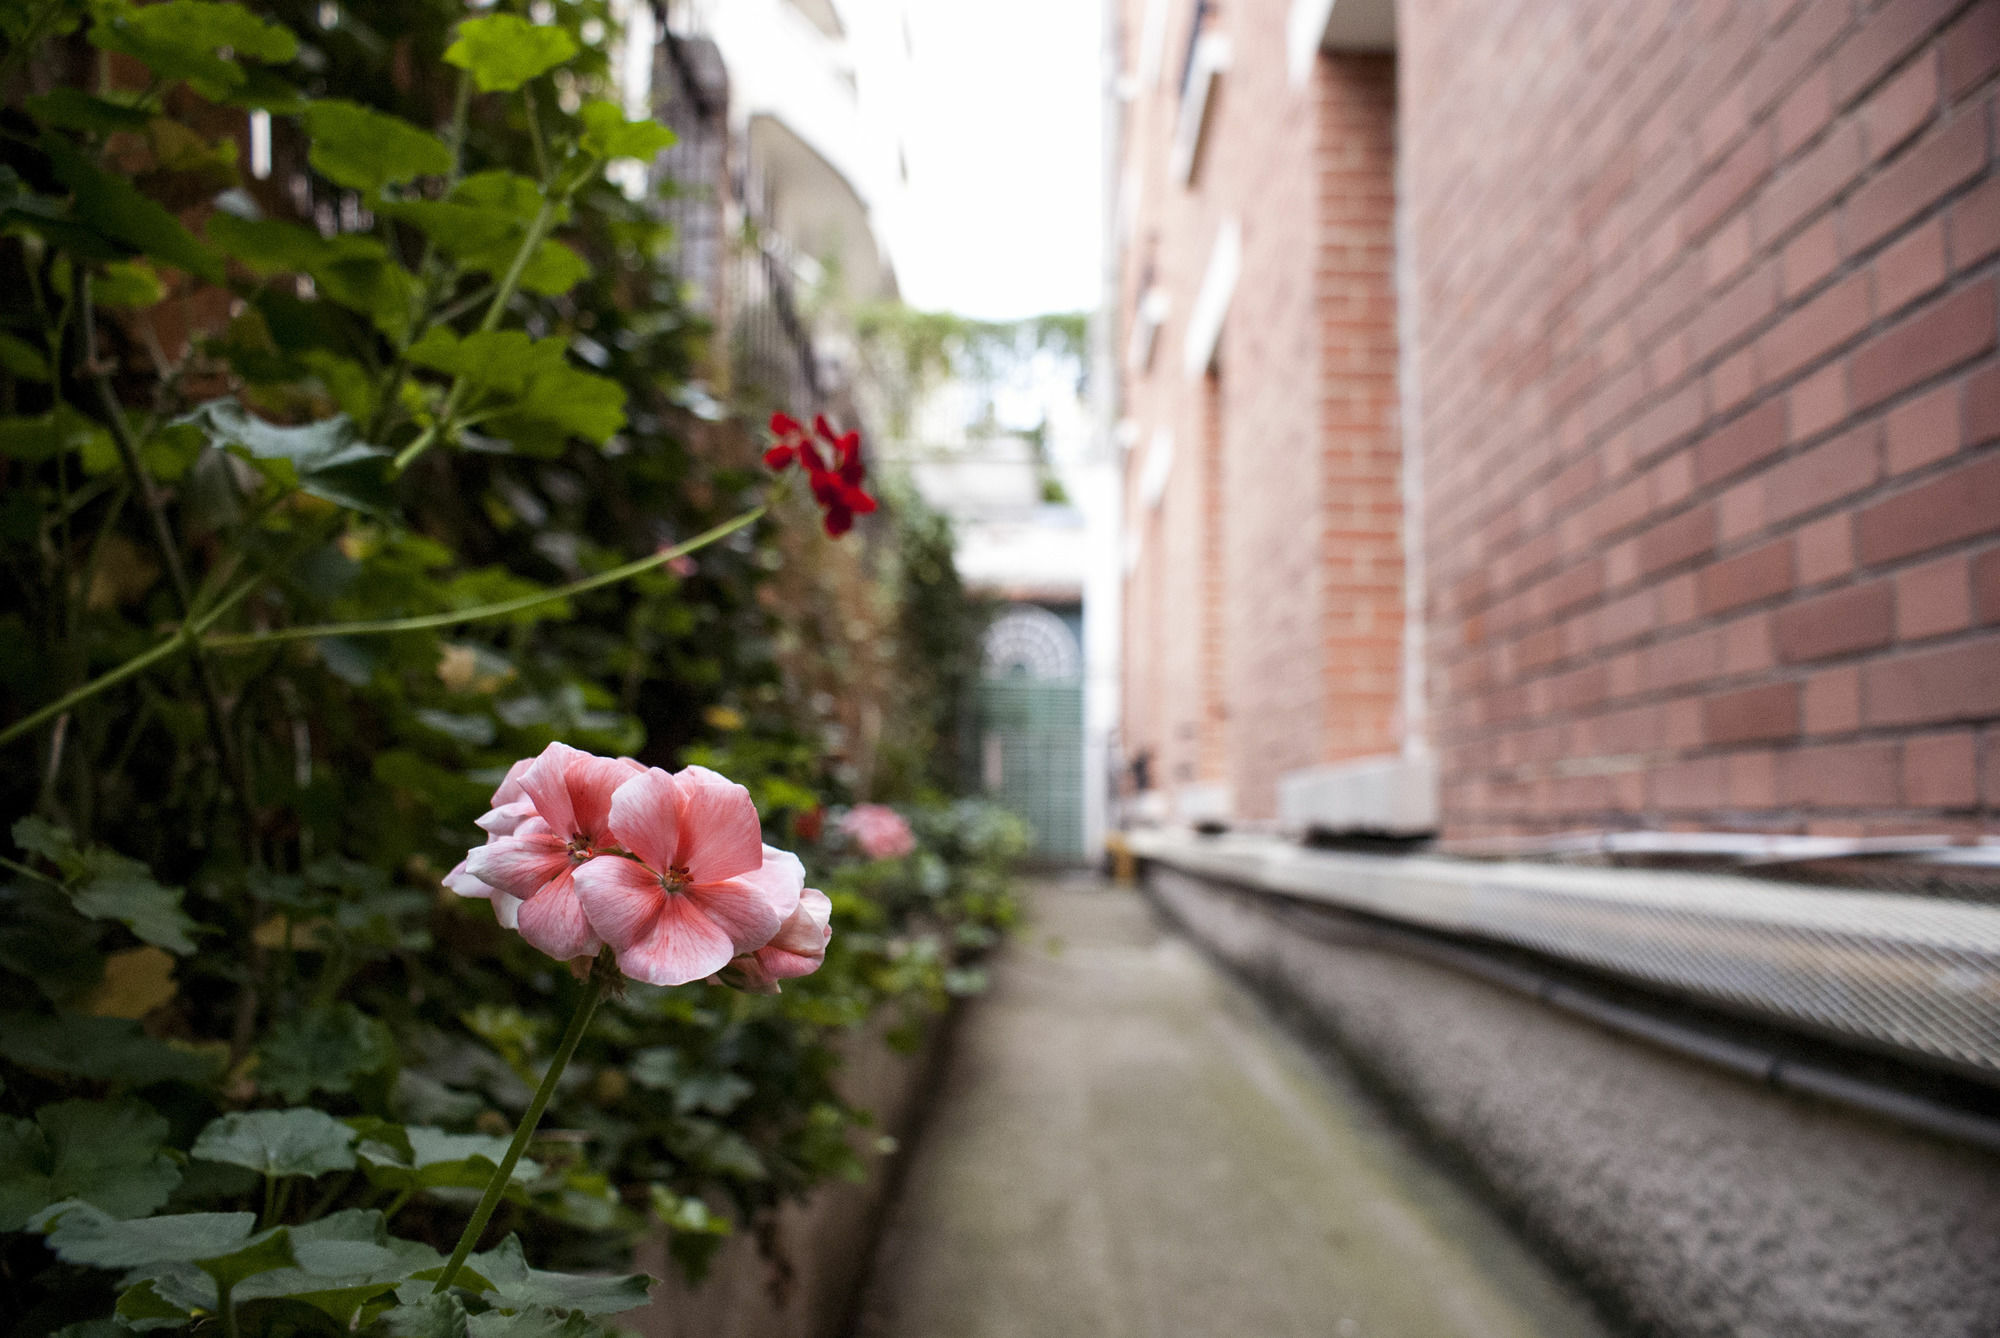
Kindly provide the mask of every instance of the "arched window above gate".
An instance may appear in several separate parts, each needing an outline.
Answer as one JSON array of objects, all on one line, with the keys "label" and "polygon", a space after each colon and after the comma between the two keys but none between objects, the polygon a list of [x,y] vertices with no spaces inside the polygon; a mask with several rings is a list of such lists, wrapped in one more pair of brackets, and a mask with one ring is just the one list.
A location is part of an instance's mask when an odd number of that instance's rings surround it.
[{"label": "arched window above gate", "polygon": [[1045,608],[1027,604],[1014,604],[1001,614],[989,627],[982,641],[983,670],[988,677],[1057,681],[1078,679],[1081,673],[1081,650],[1075,633],[1059,616]]}]

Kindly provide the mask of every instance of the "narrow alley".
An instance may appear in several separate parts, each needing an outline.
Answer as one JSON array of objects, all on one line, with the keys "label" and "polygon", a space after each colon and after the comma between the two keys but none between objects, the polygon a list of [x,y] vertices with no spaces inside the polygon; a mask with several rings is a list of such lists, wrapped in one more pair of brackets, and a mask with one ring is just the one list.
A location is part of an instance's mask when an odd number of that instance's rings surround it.
[{"label": "narrow alley", "polygon": [[885,1231],[859,1329],[864,1338],[1081,1338],[1149,1338],[1154,1335],[1583,1338],[1603,1332],[1589,1310],[1483,1206],[1429,1164],[1347,1079],[1323,1069],[1284,1033],[1253,998],[1159,920],[1134,891],[1076,877],[1033,888],[1030,925],[997,961],[992,993],[973,1002],[956,1038],[942,1088]]}]

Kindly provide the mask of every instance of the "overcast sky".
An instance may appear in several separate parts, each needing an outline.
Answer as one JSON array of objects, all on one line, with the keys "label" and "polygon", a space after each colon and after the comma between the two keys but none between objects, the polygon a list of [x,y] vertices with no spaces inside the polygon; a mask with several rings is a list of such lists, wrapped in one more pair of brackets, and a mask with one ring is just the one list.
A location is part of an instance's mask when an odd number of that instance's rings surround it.
[{"label": "overcast sky", "polygon": [[[1087,309],[1098,302],[1101,206],[1100,5],[1089,0],[907,0],[912,58],[901,130],[909,168],[909,194],[892,237],[903,298],[912,305],[992,320]],[[848,0],[851,5],[895,3],[891,0]]]}]

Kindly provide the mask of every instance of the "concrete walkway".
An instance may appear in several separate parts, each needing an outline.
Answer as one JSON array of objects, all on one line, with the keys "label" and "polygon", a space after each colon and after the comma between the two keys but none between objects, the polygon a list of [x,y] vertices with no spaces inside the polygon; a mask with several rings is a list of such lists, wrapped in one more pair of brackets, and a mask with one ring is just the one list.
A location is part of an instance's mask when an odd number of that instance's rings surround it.
[{"label": "concrete walkway", "polygon": [[1182,941],[1162,932],[1135,893],[1080,879],[1035,888],[1030,926],[996,964],[993,992],[974,1003],[959,1032],[945,1084],[889,1221],[858,1329],[863,1338],[1435,1338],[1601,1338],[1603,1331],[1585,1308],[1483,1210],[1417,1157],[1368,1105],[1294,1046],[1245,994]]}]

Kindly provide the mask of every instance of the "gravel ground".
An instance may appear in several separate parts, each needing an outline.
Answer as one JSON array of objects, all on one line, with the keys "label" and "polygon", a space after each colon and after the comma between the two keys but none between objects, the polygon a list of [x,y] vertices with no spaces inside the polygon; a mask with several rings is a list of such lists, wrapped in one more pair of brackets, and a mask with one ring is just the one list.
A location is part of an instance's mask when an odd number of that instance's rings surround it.
[{"label": "gravel ground", "polygon": [[1195,938],[1322,1037],[1322,1050],[1352,1063],[1552,1254],[1612,1313],[1617,1331],[1639,1335],[1849,1338],[1993,1338],[2000,1333],[2000,1159],[1835,1106],[1774,1090],[1633,1041],[1449,969],[1387,950],[1302,937],[1246,895],[1155,868],[1148,890]]},{"label": "gravel ground", "polygon": [[1355,1091],[1328,1074],[1241,989],[1183,940],[1168,933],[1132,891],[1081,881],[1036,888],[1031,928],[998,959],[992,993],[972,1002],[956,1033],[947,1074],[884,1234],[859,1327],[865,1338],[1598,1338],[1606,1333],[1586,1303],[1562,1283],[1480,1201],[1440,1174]]}]

